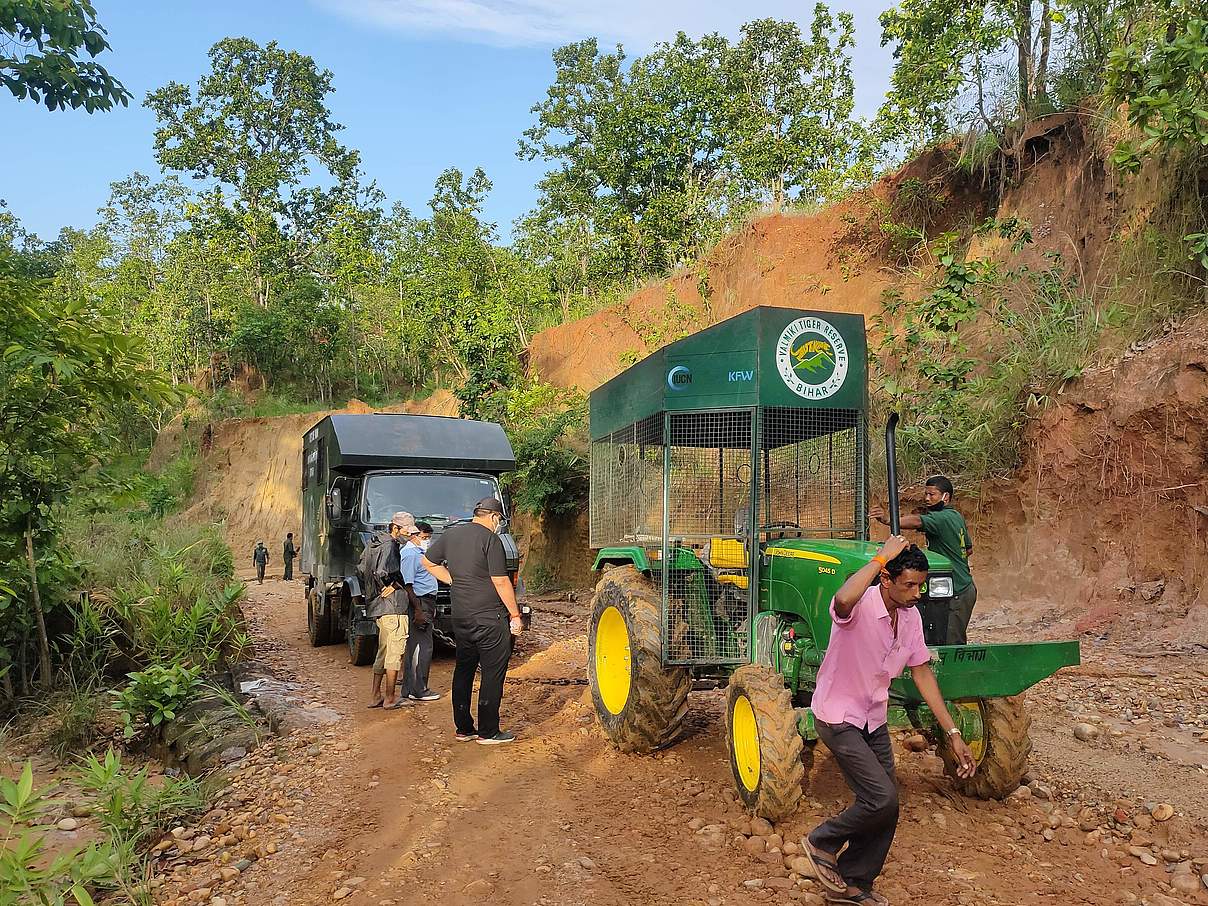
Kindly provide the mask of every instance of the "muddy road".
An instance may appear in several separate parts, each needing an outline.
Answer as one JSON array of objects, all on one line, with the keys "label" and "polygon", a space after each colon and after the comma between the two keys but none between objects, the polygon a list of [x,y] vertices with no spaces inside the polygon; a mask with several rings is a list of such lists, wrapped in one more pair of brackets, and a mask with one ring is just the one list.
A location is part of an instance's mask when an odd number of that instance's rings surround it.
[{"label": "muddy road", "polygon": [[[368,709],[370,670],[348,666],[345,647],[310,648],[299,584],[251,584],[245,609],[256,639],[258,665],[290,690],[289,728],[231,768],[232,784],[206,820],[177,834],[207,840],[197,853],[172,856],[158,892],[159,902],[286,905],[340,902],[393,906],[405,904],[695,904],[820,903],[820,889],[793,871],[796,841],[823,816],[840,808],[849,795],[833,762],[819,745],[802,806],[794,818],[773,829],[753,826],[732,802],[718,692],[694,693],[687,738],[654,758],[614,753],[596,728],[586,686],[559,683],[584,677],[586,606],[536,601],[535,630],[523,638],[505,692],[503,725],[520,736],[514,746],[488,747],[454,741],[447,697],[453,659],[438,652],[431,683],[443,700],[392,712]],[[898,836],[880,887],[893,903],[963,904],[1136,903],[1208,903],[1201,875],[1208,871],[1208,678],[1202,658],[1129,656],[1089,645],[1083,665],[1032,690],[1035,749],[1030,787],[1004,803],[967,800],[951,792],[934,751],[911,752],[897,739],[903,810]]]}]

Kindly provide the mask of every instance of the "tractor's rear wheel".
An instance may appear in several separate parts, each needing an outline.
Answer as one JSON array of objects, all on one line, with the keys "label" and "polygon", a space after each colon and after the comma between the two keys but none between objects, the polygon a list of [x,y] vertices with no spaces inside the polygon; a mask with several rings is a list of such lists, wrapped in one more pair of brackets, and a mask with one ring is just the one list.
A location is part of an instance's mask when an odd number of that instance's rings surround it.
[{"label": "tractor's rear wheel", "polygon": [[1022,694],[1013,697],[985,698],[959,707],[978,707],[981,713],[983,731],[981,743],[969,743],[978,764],[977,770],[972,778],[960,779],[956,774],[957,765],[950,748],[945,742],[940,742],[939,747],[947,775],[952,778],[958,790],[964,795],[980,799],[1002,799],[1018,788],[1025,772],[1032,747],[1030,736],[1031,721]]},{"label": "tractor's rear wheel", "polygon": [[727,740],[731,767],[737,793],[748,811],[772,821],[782,820],[794,812],[801,797],[805,775],[803,739],[799,733],[790,693],[779,673],[766,666],[748,665],[736,670],[730,680],[727,693]]},{"label": "tractor's rear wheel", "polygon": [[687,709],[687,699],[691,684],[689,672],[684,667],[664,667],[662,660],[662,633],[658,595],[649,580],[632,566],[619,566],[607,572],[596,586],[588,635],[588,667],[590,686],[599,722],[613,745],[624,752],[649,753],[668,745],[679,735]]},{"label": "tractor's rear wheel", "polygon": [[308,639],[313,648],[331,644],[331,612],[329,608],[326,613],[320,613],[321,598],[318,589],[313,589],[306,595]]}]

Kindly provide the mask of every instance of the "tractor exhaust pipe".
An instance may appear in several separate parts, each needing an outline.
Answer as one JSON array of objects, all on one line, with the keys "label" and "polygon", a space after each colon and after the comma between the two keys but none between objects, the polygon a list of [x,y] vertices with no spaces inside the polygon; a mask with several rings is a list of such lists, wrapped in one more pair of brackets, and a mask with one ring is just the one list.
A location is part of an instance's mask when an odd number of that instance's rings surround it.
[{"label": "tractor exhaust pipe", "polygon": [[888,486],[888,509],[891,534],[896,535],[900,534],[900,521],[898,487],[896,471],[896,430],[899,420],[899,413],[891,412],[888,417],[885,432],[886,455]]}]

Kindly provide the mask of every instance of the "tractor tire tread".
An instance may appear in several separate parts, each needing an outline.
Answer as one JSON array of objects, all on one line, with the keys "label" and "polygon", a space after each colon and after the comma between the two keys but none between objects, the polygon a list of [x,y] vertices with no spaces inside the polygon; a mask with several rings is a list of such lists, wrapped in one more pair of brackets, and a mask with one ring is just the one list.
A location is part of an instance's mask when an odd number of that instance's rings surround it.
[{"label": "tractor tire tread", "polygon": [[962,794],[977,799],[1003,799],[1017,789],[1026,770],[1032,747],[1030,735],[1031,720],[1023,695],[982,699],[983,728],[986,744],[986,751],[973,778],[961,779],[956,776],[956,764],[949,746],[943,744],[939,746],[946,773],[951,777]]},{"label": "tractor tire tread", "polygon": [[622,752],[647,754],[668,746],[680,735],[687,712],[691,679],[688,670],[682,667],[664,667],[662,661],[662,623],[658,598],[651,582],[633,566],[617,566],[601,578],[596,587],[593,603],[589,646],[594,646],[594,627],[605,606],[619,606],[630,629],[630,656],[633,665],[630,698],[621,714],[615,717],[606,713],[595,687],[592,656],[589,651],[589,675],[592,679],[592,692],[601,724],[613,745]]},{"label": "tractor tire tread", "polygon": [[737,695],[745,693],[751,703],[759,730],[760,754],[760,782],[753,801],[748,801],[741,784],[735,775],[736,787],[749,811],[773,822],[789,817],[796,810],[802,795],[802,786],[806,776],[806,761],[812,761],[812,748],[807,752],[797,728],[796,714],[790,692],[780,674],[766,666],[752,664],[740,667],[731,675],[727,693],[727,749],[731,754],[731,763],[733,771],[733,745],[730,716]]}]

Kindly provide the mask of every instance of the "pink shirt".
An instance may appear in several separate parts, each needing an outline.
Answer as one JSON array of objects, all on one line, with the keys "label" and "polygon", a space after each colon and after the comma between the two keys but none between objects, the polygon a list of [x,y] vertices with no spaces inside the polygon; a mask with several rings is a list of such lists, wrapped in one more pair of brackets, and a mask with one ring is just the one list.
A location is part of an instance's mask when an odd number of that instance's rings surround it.
[{"label": "pink shirt", "polygon": [[921,617],[916,608],[898,609],[898,631],[895,639],[890,617],[877,582],[866,591],[847,618],[843,620],[836,615],[833,598],[830,607],[833,627],[812,699],[811,710],[816,718],[828,724],[846,723],[873,731],[886,723],[889,685],[908,666],[918,666],[929,662],[930,654],[925,643]]}]

